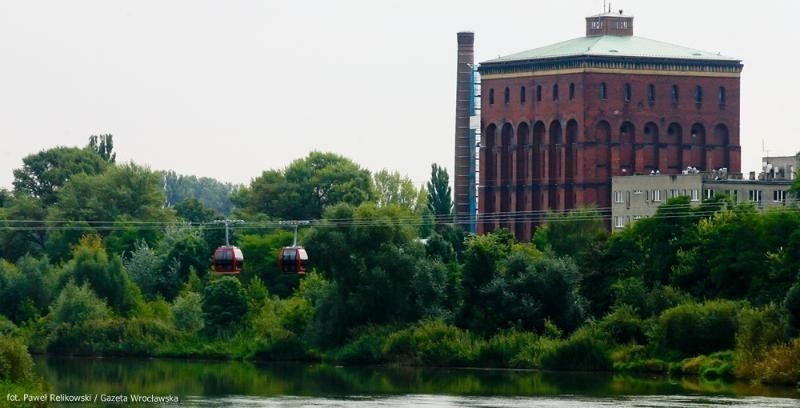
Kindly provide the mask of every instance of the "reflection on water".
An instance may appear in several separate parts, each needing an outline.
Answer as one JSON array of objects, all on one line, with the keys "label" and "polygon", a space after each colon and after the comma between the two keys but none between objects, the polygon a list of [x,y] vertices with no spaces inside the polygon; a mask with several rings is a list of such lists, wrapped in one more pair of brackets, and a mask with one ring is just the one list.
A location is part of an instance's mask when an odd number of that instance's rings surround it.
[{"label": "reflection on water", "polygon": [[598,406],[631,407],[777,406],[800,406],[799,393],[791,388],[765,387],[744,383],[702,382],[695,379],[676,379],[590,373],[561,373],[503,370],[431,369],[401,367],[340,367],[325,365],[279,364],[262,365],[238,362],[223,362],[140,359],[78,359],[37,357],[35,366],[54,392],[67,394],[172,395],[180,397],[182,406],[289,406],[468,406],[491,407],[497,406],[590,407]]},{"label": "reflection on water", "polygon": [[226,406],[249,407],[337,407],[344,408],[359,407],[479,407],[503,407],[516,408],[539,407],[549,408],[628,407],[667,407],[671,408],[678,407],[694,408],[727,406],[734,407],[753,407],[794,408],[798,407],[798,401],[784,398],[750,397],[736,398],[728,397],[680,396],[636,396],[617,398],[590,398],[578,396],[512,397],[470,397],[439,395],[400,395],[400,396],[332,398],[290,397],[271,397],[263,398],[234,397],[214,399],[193,398],[187,401],[188,405],[199,407],[217,407]]}]

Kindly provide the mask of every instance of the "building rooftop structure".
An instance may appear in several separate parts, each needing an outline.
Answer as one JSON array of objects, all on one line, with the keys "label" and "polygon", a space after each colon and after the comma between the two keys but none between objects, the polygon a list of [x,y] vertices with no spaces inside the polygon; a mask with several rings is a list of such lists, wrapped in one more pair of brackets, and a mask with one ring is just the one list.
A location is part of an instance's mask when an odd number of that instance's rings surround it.
[{"label": "building rooftop structure", "polygon": [[635,36],[601,35],[603,36],[581,37],[505,56],[483,62],[482,66],[487,65],[517,61],[521,62],[544,59],[571,57],[629,57],[677,60],[720,61],[737,63],[741,62],[740,60],[714,53]]}]

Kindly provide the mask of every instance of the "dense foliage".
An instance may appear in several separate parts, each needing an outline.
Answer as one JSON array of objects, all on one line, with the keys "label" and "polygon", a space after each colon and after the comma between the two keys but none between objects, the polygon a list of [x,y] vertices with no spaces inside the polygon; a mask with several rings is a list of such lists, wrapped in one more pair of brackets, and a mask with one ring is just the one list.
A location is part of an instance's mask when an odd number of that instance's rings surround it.
[{"label": "dense foliage", "polygon": [[[155,172],[133,163],[115,164],[109,139],[100,138],[83,149],[57,148],[27,157],[15,180],[14,192],[0,191],[0,379],[36,385],[27,375],[25,345],[34,352],[287,360],[334,360],[352,363],[398,362],[402,364],[666,372],[716,378],[745,377],[767,382],[797,383],[800,376],[800,214],[795,207],[760,213],[749,204],[734,205],[720,196],[693,207],[685,196],[669,200],[655,215],[609,235],[601,215],[592,208],[548,216],[530,243],[520,243],[505,229],[481,236],[466,236],[460,227],[446,222],[452,210],[447,171],[435,164],[427,188],[417,189],[400,174],[384,171],[374,174],[336,154],[315,152],[281,170],[269,170],[239,190],[205,180]],[[222,278],[210,272],[209,258],[223,233],[212,221],[229,212],[246,220],[247,226],[233,230],[232,241],[247,254],[242,275]],[[300,241],[312,256],[311,272],[302,277],[279,273],[275,260],[280,248],[291,243],[292,233],[276,227],[275,220],[306,218],[315,221],[300,231]]]}]

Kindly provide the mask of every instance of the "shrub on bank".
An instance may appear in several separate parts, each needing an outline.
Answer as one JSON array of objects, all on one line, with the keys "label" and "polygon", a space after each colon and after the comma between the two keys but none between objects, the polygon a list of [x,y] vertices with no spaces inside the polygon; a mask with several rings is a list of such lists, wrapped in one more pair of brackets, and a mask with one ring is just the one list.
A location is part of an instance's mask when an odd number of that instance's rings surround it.
[{"label": "shrub on bank", "polygon": [[796,338],[787,344],[783,344],[775,346],[767,351],[764,355],[762,360],[756,363],[754,367],[754,378],[759,381],[766,383],[793,385],[800,385],[800,338]]},{"label": "shrub on bank", "polygon": [[734,367],[733,363],[734,357],[734,353],[730,351],[714,353],[708,356],[702,355],[685,359],[678,363],[672,365],[669,370],[671,375],[696,375],[706,380],[731,379],[734,377]]},{"label": "shrub on bank", "polygon": [[608,334],[616,344],[645,344],[647,340],[646,335],[646,326],[642,319],[638,317],[634,309],[626,304],[615,308],[612,312],[607,315],[598,323],[599,329]]},{"label": "shrub on bank", "polygon": [[384,352],[385,344],[392,335],[394,335],[389,327],[381,326],[372,326],[365,329],[351,341],[332,353],[333,359],[344,363],[355,364],[374,364],[383,362],[387,359]]},{"label": "shrub on bank", "polygon": [[[514,330],[498,333],[485,342],[481,341],[476,361],[478,365],[489,367],[502,367],[533,368],[536,364],[527,358],[520,356],[526,351],[534,348],[538,337],[533,333]],[[531,355],[530,351],[527,355]]]},{"label": "shrub on bank", "polygon": [[767,351],[777,345],[782,344],[786,342],[784,316],[777,305],[771,304],[760,308],[746,308],[740,313],[739,322],[739,329],[736,336],[736,350],[735,367],[736,375],[743,378],[756,378],[755,365],[763,360]]},{"label": "shrub on bank", "polygon": [[680,352],[684,356],[707,354],[722,350],[728,350],[733,348],[738,327],[738,313],[742,306],[741,303],[724,300],[715,300],[702,303],[687,303],[666,310],[659,316],[658,324],[660,340],[667,348]]},{"label": "shrub on bank", "polygon": [[558,370],[593,371],[609,371],[613,367],[609,347],[603,334],[593,327],[584,327],[576,332],[568,339],[561,342],[541,356],[541,364],[543,368]]},{"label": "shrub on bank", "polygon": [[473,364],[479,350],[480,344],[477,338],[470,332],[447,324],[441,321],[425,321],[406,329],[391,334],[387,340],[384,350],[389,358],[399,361],[403,361],[417,365],[446,366],[467,366]]},{"label": "shrub on bank", "polygon": [[32,370],[33,364],[32,360],[25,346],[21,340],[4,336],[0,336],[0,381],[8,381],[14,383],[24,383],[29,381],[33,378],[33,374]]}]

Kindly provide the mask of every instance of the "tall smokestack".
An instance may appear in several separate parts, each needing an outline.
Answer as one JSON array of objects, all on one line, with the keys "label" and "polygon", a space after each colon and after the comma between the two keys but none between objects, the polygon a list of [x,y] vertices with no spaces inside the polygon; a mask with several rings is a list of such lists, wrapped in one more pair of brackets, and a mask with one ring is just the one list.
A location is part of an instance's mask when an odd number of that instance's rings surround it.
[{"label": "tall smokestack", "polygon": [[[474,171],[475,159],[474,155],[475,141],[470,139],[470,117],[473,113],[473,100],[474,32],[458,32],[457,37],[458,48],[457,55],[456,117],[455,126],[454,198],[454,214],[457,221],[461,223],[472,219],[475,206],[470,204],[475,201]],[[469,229],[474,229],[473,225]]]}]

